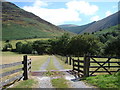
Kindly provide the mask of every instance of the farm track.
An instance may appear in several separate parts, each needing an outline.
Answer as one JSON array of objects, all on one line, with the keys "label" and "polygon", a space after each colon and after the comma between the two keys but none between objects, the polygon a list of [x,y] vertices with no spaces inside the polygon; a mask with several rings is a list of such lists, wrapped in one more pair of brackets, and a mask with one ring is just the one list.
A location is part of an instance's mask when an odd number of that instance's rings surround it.
[{"label": "farm track", "polygon": [[53,58],[53,62],[55,67],[59,70],[63,70],[64,68],[63,67],[56,58],[55,56],[51,57]]},{"label": "farm track", "polygon": [[46,70],[48,65],[50,62],[50,56],[47,61],[41,65],[40,70]]},{"label": "farm track", "polygon": [[[63,79],[64,78],[68,81],[69,87],[70,88],[95,88],[93,86],[89,86],[84,83],[83,81],[79,81],[77,77],[66,71],[60,73],[64,73]],[[40,72],[43,73],[43,71],[48,71],[45,69],[47,69],[49,64],[52,58],[53,63],[57,70],[58,68],[58,71],[63,70],[65,70],[61,64],[60,63],[55,56],[50,56],[46,62],[42,64],[40,68]],[[51,79],[55,77],[52,77],[44,76],[44,74],[39,75],[41,76],[38,75],[37,77],[39,82],[39,87],[37,88],[55,88],[52,86]],[[59,76],[58,77],[59,79]]]}]

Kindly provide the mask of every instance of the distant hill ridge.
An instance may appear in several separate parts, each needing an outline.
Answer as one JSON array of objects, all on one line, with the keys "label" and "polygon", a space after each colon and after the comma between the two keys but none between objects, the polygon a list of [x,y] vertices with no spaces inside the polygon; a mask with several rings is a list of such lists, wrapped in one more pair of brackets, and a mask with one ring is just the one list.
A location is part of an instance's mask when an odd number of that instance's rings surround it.
[{"label": "distant hill ridge", "polygon": [[103,19],[98,21],[87,28],[83,31],[80,33],[85,33],[86,32],[91,33],[92,32],[96,32],[100,30],[106,29],[113,26],[120,24],[120,11],[117,12]]},{"label": "distant hill ridge", "polygon": [[106,29],[110,27],[115,26],[119,24],[120,24],[120,11],[117,12],[101,20],[94,22],[84,25],[80,26],[75,26],[75,24],[72,28],[72,26],[70,27],[67,25],[61,25],[63,26],[59,25],[59,27],[67,31],[73,32],[78,34],[82,34],[87,32],[88,33],[96,32],[101,30]]},{"label": "distant hill ridge", "polygon": [[68,31],[79,34],[80,33],[86,29],[87,28],[94,23],[96,22],[94,20],[94,22],[84,25],[80,26],[71,24],[63,25],[59,25],[59,27],[67,31]]}]

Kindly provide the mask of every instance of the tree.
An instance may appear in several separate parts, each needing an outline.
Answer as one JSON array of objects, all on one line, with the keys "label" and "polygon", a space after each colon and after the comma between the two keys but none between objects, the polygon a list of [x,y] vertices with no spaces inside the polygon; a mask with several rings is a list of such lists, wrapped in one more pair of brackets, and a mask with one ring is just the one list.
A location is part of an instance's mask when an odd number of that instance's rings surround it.
[{"label": "tree", "polygon": [[87,52],[87,42],[83,39],[81,35],[79,35],[77,36],[72,37],[72,39],[70,41],[68,47],[69,45],[69,49],[68,50],[70,54],[75,55],[79,55],[77,56],[82,55]]},{"label": "tree", "polygon": [[92,54],[93,55],[98,53],[100,48],[99,49],[99,44],[100,42],[98,38],[97,39],[94,35],[90,35],[86,34],[84,35],[80,35],[72,37],[72,39],[70,41],[68,47],[69,45],[69,53],[76,55],[79,55],[77,56],[87,54]]},{"label": "tree", "polygon": [[22,44],[21,52],[24,54],[32,54],[33,49],[32,44],[33,43],[30,42]]},{"label": "tree", "polygon": [[87,53],[92,54],[93,55],[101,53],[100,52],[100,49],[101,45],[100,47],[101,43],[99,39],[99,38],[94,35],[90,35],[92,34],[88,35],[84,35],[82,38],[86,41],[87,45]]},{"label": "tree", "polygon": [[69,42],[70,37],[69,34],[66,33],[64,34],[60,37],[55,39],[49,40],[50,46],[51,46],[51,50],[50,51],[52,52],[50,53],[62,55],[67,55],[68,44]]},{"label": "tree", "polygon": [[20,53],[22,53],[22,47],[23,43],[21,42],[17,42],[16,45],[16,51]]},{"label": "tree", "polygon": [[27,54],[31,54],[33,50],[32,43],[30,42],[23,43],[21,42],[17,42],[16,45],[16,51],[20,53]]},{"label": "tree", "polygon": [[45,53],[45,52],[47,45],[45,41],[42,41],[38,40],[32,43],[34,44],[32,45],[34,50],[37,51],[38,54],[42,54]]},{"label": "tree", "polygon": [[113,40],[113,41],[108,42],[104,49],[104,54],[107,55],[105,54],[109,55],[113,55],[120,56],[120,37],[118,37],[118,38]]}]

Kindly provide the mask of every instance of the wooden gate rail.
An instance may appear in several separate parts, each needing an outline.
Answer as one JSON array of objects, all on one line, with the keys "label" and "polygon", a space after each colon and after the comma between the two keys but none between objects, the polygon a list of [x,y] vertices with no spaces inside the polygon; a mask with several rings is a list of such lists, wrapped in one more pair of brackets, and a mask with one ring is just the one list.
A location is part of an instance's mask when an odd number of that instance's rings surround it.
[{"label": "wooden gate rail", "polygon": [[0,83],[0,88],[1,88],[10,83],[16,80],[21,80],[19,79],[23,78],[23,80],[27,80],[28,78],[28,73],[31,72],[31,59],[27,59],[27,55],[26,55],[24,56],[23,57],[23,61],[19,62],[12,63],[10,64],[6,64],[0,65],[0,69],[3,69],[16,66],[21,65],[23,65],[23,67],[10,71],[5,72],[0,74],[0,75],[1,80],[4,76],[5,77],[9,75],[11,75],[15,73],[23,71],[23,73],[19,75],[14,77],[1,82]]},{"label": "wooden gate rail", "polygon": [[80,63],[84,63],[84,61],[77,59],[79,60],[73,60],[75,59],[71,58],[71,62],[73,63],[73,71],[75,71],[78,75],[79,76],[83,76],[84,71],[81,69],[79,68],[84,68],[84,66],[82,65],[80,65]]},{"label": "wooden gate rail", "polygon": [[[112,72],[118,72],[120,69],[119,70],[120,66],[120,61],[109,61],[113,58],[118,59],[120,59],[120,57],[107,57],[109,59],[106,61],[98,61],[93,58],[106,58],[104,57],[102,57],[98,56],[100,57],[92,56],[88,56],[94,61],[90,61],[90,63],[96,63],[100,66],[89,66],[89,68],[95,68],[97,70],[92,71],[88,71],[90,72],[90,76],[92,76],[95,72],[99,73],[97,72],[102,73],[108,72],[106,73],[112,74]],[[110,68],[118,68],[118,70],[114,71],[109,71]],[[115,63],[119,65],[117,66],[110,66],[111,63]],[[102,68],[106,71],[97,71],[101,68]],[[105,64],[107,64],[108,62],[108,66],[105,66]],[[108,68],[108,69],[107,70],[107,68]]]},{"label": "wooden gate rail", "polygon": [[[76,60],[70,57],[69,56],[69,61],[68,59],[70,66],[72,62],[73,67],[73,71],[74,71],[82,75],[84,76],[82,77],[86,77],[91,76],[95,73],[106,73],[106,72],[110,74],[112,74],[112,72],[116,72],[120,71],[120,61],[111,61],[111,59],[120,59],[120,57],[107,57],[103,56],[105,57],[101,56],[82,56],[85,58],[82,60],[78,59]],[[107,58],[106,61],[98,61],[94,58]],[[111,68],[115,68],[118,70],[111,70],[113,71],[108,70]],[[98,65],[91,66],[92,63],[96,63]],[[102,68],[106,71],[101,71],[98,69]],[[117,65],[113,65],[111,66],[112,63],[118,64],[118,67]],[[90,70],[90,68],[94,68],[96,70]],[[106,65],[107,64],[109,65]]]}]

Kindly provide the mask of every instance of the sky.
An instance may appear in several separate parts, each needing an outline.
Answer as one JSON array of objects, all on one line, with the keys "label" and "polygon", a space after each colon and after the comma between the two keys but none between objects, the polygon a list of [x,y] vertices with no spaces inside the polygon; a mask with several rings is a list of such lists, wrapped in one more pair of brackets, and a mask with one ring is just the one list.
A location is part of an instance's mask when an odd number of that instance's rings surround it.
[{"label": "sky", "polygon": [[31,1],[26,2],[24,1],[19,2],[11,1],[12,2],[23,9],[29,12],[31,12],[45,20],[51,23],[56,25],[69,24],[82,25],[90,23],[94,21],[97,21],[102,19],[118,11],[118,1],[106,0],[106,2],[102,1],[90,0],[68,0],[64,1],[56,0],[57,1],[53,0],[49,1],[45,0],[32,0],[34,1],[29,2]]}]

